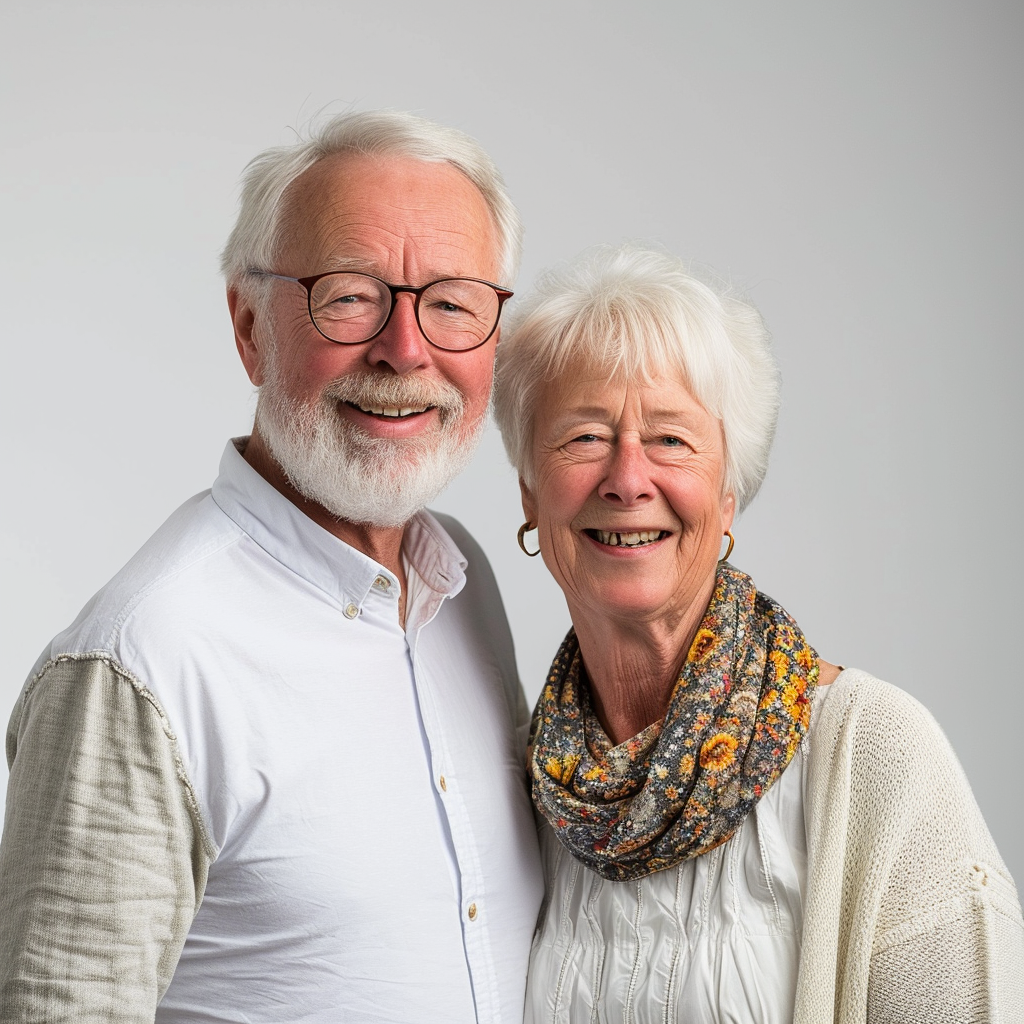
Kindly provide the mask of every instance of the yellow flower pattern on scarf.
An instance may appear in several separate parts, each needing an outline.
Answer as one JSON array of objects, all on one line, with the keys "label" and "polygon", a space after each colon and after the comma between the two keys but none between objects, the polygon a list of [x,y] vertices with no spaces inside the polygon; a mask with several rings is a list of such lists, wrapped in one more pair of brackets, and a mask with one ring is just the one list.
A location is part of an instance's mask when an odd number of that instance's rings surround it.
[{"label": "yellow flower pattern on scarf", "polygon": [[528,757],[534,802],[570,853],[604,877],[615,880],[635,879],[673,866],[725,843],[790,762],[809,726],[811,693],[818,680],[817,656],[792,618],[768,596],[758,592],[749,577],[725,562],[718,569],[714,592],[673,691],[666,717],[614,748],[595,715],[575,633],[571,629],[557,654],[533,717]]}]

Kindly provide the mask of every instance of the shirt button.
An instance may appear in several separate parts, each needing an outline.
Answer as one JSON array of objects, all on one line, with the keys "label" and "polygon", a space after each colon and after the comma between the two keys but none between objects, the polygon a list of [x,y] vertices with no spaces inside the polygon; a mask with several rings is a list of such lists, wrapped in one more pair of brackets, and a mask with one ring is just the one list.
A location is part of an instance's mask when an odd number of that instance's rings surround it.
[{"label": "shirt button", "polygon": [[442,774],[439,778],[439,784],[442,791],[447,792],[447,786],[445,778]]},{"label": "shirt button", "polygon": [[467,914],[470,921],[476,920],[477,915],[477,906],[475,903],[471,903],[468,908]]},{"label": "shirt button", "polygon": [[345,606],[343,614],[349,619],[353,619],[358,615],[359,611],[358,607],[354,603],[350,603]]},{"label": "shirt button", "polygon": [[391,586],[391,581],[379,574],[375,579],[372,585],[375,589],[385,592],[389,591]]}]

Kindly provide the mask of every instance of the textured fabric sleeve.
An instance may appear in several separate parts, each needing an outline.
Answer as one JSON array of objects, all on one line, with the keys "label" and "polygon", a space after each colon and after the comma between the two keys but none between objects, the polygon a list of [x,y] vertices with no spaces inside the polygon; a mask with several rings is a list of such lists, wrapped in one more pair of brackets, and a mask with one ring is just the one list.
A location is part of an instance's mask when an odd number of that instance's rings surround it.
[{"label": "textured fabric sleeve", "polygon": [[0,1020],[75,1024],[152,1022],[159,1000],[169,983],[192,920],[201,902],[212,852],[168,722],[151,693],[116,664],[103,656],[63,657],[48,664],[26,688],[13,715],[6,740],[10,776],[0,861]]},{"label": "textured fabric sleeve", "polygon": [[798,1023],[833,1020],[839,1024],[898,1024],[1024,1021],[1024,927],[1016,890],[991,838],[960,765],[937,723],[914,699],[866,674],[850,671],[838,680],[812,736],[811,781],[808,804],[809,877],[796,1016]]},{"label": "textured fabric sleeve", "polygon": [[1024,1020],[1024,944],[1021,937],[1020,915],[1002,879],[978,865],[975,870],[978,887],[994,890],[929,912],[897,933],[882,939],[872,958],[868,995],[868,1021],[872,1024],[908,1024],[924,1020],[932,1024],[1012,1024]]},{"label": "textured fabric sleeve", "polygon": [[960,793],[942,793],[943,809],[956,824],[937,829],[931,814],[919,815],[892,864],[879,911],[878,928],[873,942],[868,986],[868,1021],[872,1024],[906,1024],[926,1020],[933,1024],[1015,1024],[1024,1020],[1024,925],[1015,888],[993,845],[965,780],[949,772],[948,789],[959,788]]}]

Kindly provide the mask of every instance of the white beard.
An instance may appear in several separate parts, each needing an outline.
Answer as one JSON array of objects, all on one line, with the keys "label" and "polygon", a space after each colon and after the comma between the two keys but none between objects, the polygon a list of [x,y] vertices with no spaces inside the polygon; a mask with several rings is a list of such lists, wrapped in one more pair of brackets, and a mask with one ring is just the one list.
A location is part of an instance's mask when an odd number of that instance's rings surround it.
[{"label": "white beard", "polygon": [[[296,403],[285,394],[275,366],[270,366],[257,402],[256,421],[260,435],[296,490],[340,519],[382,527],[401,527],[436,497],[469,462],[483,433],[484,417],[466,424],[462,394],[451,384],[421,378],[369,373],[349,374],[332,382],[313,406]],[[337,412],[337,403],[346,401],[363,406],[411,407],[434,406],[438,411],[439,428],[423,437],[396,439],[372,437]]]}]

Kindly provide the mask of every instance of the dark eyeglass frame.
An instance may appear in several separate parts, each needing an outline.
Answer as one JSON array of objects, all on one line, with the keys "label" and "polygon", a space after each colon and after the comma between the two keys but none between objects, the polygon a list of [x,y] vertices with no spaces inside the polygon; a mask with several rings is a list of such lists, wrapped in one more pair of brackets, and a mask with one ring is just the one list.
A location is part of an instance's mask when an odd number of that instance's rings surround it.
[{"label": "dark eyeglass frame", "polygon": [[[503,305],[514,293],[487,280],[467,277],[444,277],[430,282],[418,288],[406,285],[393,285],[375,276],[357,271],[336,270],[299,278],[251,268],[247,272],[253,275],[274,278],[280,280],[297,283],[307,291],[307,309],[311,323],[320,335],[334,344],[347,345],[365,344],[375,339],[385,330],[395,310],[399,293],[406,292],[414,295],[414,313],[421,335],[432,346],[446,352],[469,352],[481,347],[493,336],[499,325]],[[426,333],[420,320],[419,310],[421,295],[433,286],[448,281],[470,281],[486,285],[495,291],[498,298],[498,307],[494,324],[488,334],[476,344],[465,348],[447,348],[434,342]],[[385,287],[390,294],[390,307],[379,329],[371,336],[361,341],[341,341],[327,335],[317,324],[312,308],[312,290],[316,283],[325,278],[344,274],[355,274],[376,281]]]}]

